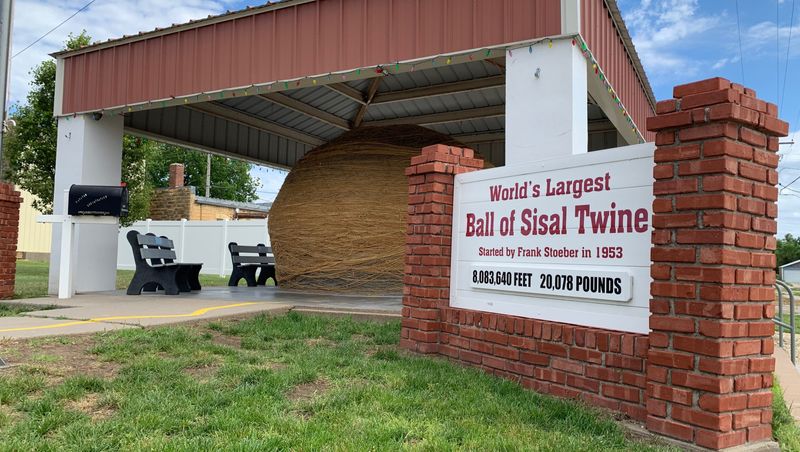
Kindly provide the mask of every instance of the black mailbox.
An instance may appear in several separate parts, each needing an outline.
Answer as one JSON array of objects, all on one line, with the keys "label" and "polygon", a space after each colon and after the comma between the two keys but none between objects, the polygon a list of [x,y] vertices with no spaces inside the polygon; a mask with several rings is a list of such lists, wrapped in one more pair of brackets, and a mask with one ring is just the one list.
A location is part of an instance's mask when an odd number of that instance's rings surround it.
[{"label": "black mailbox", "polygon": [[71,185],[69,193],[68,215],[89,215],[102,216],[125,217],[128,215],[128,210],[129,200],[127,187],[119,186]]}]

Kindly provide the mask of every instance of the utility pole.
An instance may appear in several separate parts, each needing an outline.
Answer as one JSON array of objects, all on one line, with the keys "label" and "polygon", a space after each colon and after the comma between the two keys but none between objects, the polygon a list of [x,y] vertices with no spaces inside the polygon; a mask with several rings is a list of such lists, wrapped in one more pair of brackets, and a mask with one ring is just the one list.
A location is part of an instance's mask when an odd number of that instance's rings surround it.
[{"label": "utility pole", "polygon": [[13,8],[13,0],[0,0],[0,126],[3,128],[0,131],[0,180],[2,180],[3,174],[3,155],[4,137],[6,126],[6,109],[11,58],[11,42],[12,30]]},{"label": "utility pole", "polygon": [[211,179],[211,163],[212,157],[211,153],[208,153],[207,156],[206,180],[205,187],[205,197],[210,197]]}]

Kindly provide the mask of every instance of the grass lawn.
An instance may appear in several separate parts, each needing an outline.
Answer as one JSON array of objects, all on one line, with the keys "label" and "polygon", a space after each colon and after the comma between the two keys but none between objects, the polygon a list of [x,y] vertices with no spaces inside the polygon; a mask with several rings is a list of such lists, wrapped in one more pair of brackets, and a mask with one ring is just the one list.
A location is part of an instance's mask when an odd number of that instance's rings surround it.
[{"label": "grass lawn", "polygon": [[441,360],[408,355],[397,349],[399,322],[385,324],[291,314],[273,318],[261,316],[215,323],[117,331],[92,336],[43,339],[16,344],[8,358],[22,365],[0,373],[0,450],[398,450],[544,450],[548,451],[665,450],[656,446],[631,441],[609,415],[575,403],[536,394],[516,384]]},{"label": "grass lawn", "polygon": [[800,451],[800,428],[792,416],[784,400],[777,378],[773,387],[773,435],[781,446],[781,450],[792,451]]},{"label": "grass lawn", "polygon": [[8,304],[0,303],[0,317],[16,316],[21,313],[33,311],[47,310],[52,309],[56,309],[60,307],[54,305],[52,306],[23,305],[12,305]]},{"label": "grass lawn", "polygon": [[[17,262],[15,293],[15,299],[35,298],[47,296],[49,263],[45,262],[39,262],[21,260]],[[220,286],[225,286],[228,282],[228,276],[222,277],[214,275],[200,275],[200,279],[201,285],[205,287]],[[133,276],[134,271],[130,270],[117,270],[117,289],[126,289]]]}]

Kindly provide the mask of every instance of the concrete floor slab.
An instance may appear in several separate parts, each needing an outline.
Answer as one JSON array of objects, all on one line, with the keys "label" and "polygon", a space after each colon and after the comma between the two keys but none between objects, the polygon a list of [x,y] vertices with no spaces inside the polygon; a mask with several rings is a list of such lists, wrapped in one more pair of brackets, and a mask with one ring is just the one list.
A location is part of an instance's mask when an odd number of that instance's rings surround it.
[{"label": "concrete floor slab", "polygon": [[792,363],[788,351],[776,346],[774,354],[776,362],[775,374],[777,377],[784,396],[785,401],[796,421],[800,421],[800,372],[797,367]]},{"label": "concrete floor slab", "polygon": [[22,317],[4,317],[0,319],[0,339],[20,339],[59,335],[71,335],[100,332],[127,328],[131,328],[134,326],[115,323],[93,322],[65,319]]},{"label": "concrete floor slab", "polygon": [[14,304],[41,306],[60,306],[55,309],[30,311],[15,317],[0,317],[0,337],[13,338],[36,337],[99,331],[126,327],[159,325],[261,312],[279,313],[295,308],[351,313],[375,313],[391,317],[399,315],[402,304],[400,297],[348,296],[302,293],[283,290],[273,287],[214,287],[193,293],[170,296],[155,294],[129,296],[121,291],[78,295],[68,300],[46,298],[10,301]]}]

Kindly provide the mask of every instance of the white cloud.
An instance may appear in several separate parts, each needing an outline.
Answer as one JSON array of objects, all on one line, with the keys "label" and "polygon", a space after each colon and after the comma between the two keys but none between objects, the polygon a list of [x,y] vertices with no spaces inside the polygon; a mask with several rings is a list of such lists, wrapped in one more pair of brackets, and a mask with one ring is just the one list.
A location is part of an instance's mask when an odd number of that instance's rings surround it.
[{"label": "white cloud", "polygon": [[[61,50],[70,32],[76,34],[85,29],[94,41],[103,41],[154,29],[218,14],[237,4],[241,4],[241,0],[100,0],[95,3],[29,49],[12,60],[10,103],[23,102],[30,88],[30,71],[54,52]],[[18,0],[15,5],[12,56],[17,53],[86,4],[87,0]],[[263,201],[273,201],[288,172],[256,166],[250,173],[260,181],[258,196]]]},{"label": "white cloud", "polygon": [[[120,37],[125,34],[132,35],[136,33],[204,17],[224,11],[235,0],[101,0],[93,4],[32,47],[12,60],[10,100],[16,102],[24,100],[29,88],[31,69],[47,58],[48,54],[62,49],[69,32],[77,33],[84,29],[97,41]],[[18,0],[15,5],[14,27],[12,41],[12,56],[17,53],[86,4],[86,0]]]},{"label": "white cloud", "polygon": [[728,65],[728,64],[739,63],[739,59],[738,55],[733,57],[728,57],[722,58],[718,60],[712,65],[712,69],[717,70],[722,68]]},{"label": "white cloud", "polygon": [[[785,53],[791,31],[793,40],[800,35],[800,24],[795,24],[791,28],[788,24],[780,27],[776,30],[776,22],[765,21],[754,25],[747,29],[743,34],[742,39],[744,48],[750,50],[758,48],[767,45],[770,50],[775,50],[776,36],[781,40],[781,51]],[[800,47],[792,45],[792,56],[800,52]]]},{"label": "white cloud", "polygon": [[630,9],[625,15],[624,19],[631,32],[636,48],[649,74],[667,74],[678,70],[685,76],[689,77],[698,72],[704,63],[688,57],[679,48],[681,42],[692,42],[693,37],[707,32],[720,25],[720,16],[699,16],[698,0],[642,0],[639,5]]},{"label": "white cloud", "polygon": [[254,166],[250,173],[252,177],[257,178],[260,182],[260,186],[257,194],[260,201],[265,201],[272,202],[274,200],[288,175],[287,171],[260,166]]}]

